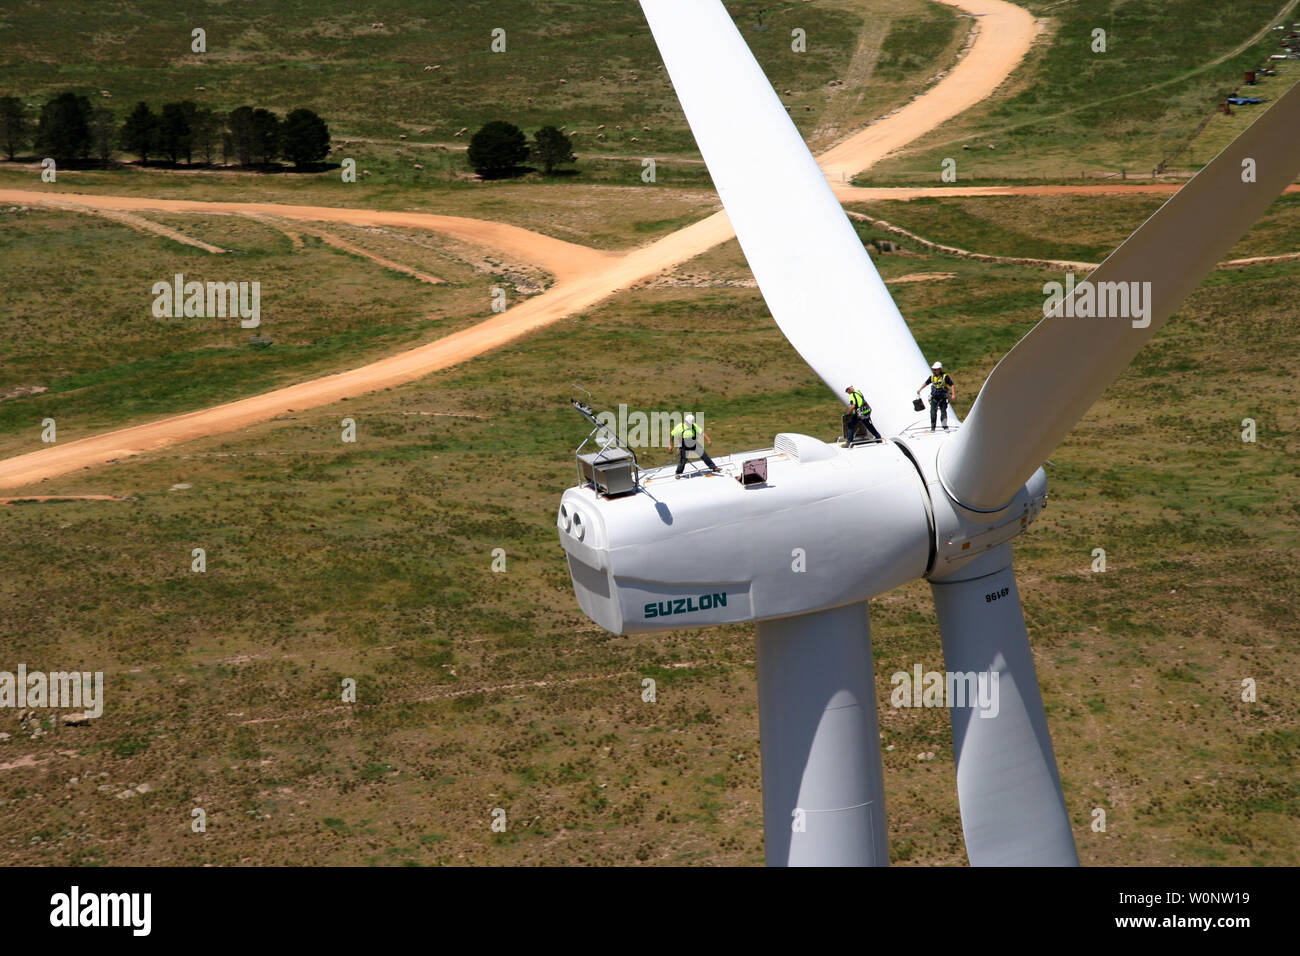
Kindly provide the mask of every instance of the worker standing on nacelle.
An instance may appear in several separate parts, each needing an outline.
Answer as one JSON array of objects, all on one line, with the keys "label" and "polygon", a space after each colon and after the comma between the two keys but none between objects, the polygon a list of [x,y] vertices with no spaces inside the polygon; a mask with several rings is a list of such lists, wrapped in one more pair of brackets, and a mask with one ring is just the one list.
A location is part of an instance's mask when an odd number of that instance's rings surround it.
[{"label": "worker standing on nacelle", "polygon": [[845,390],[850,397],[850,410],[843,416],[845,445],[851,444],[856,436],[857,427],[860,422],[879,442],[883,438],[871,422],[871,409],[863,394],[851,384]]},{"label": "worker standing on nacelle", "polygon": [[932,364],[932,373],[917,391],[918,397],[927,384],[930,388],[930,431],[934,432],[936,423],[936,412],[940,413],[944,430],[948,430],[947,412],[950,399],[956,399],[956,389],[952,378],[944,372],[942,363],[937,361]]},{"label": "worker standing on nacelle", "polygon": [[676,471],[676,477],[680,478],[687,462],[688,451],[694,451],[704,461],[711,471],[716,472],[719,470],[697,439],[701,437],[711,445],[711,438],[699,427],[695,423],[694,414],[688,413],[684,419],[684,423],[676,426],[672,430],[670,437],[670,447],[676,447],[676,441],[679,437],[681,441],[679,462]]}]

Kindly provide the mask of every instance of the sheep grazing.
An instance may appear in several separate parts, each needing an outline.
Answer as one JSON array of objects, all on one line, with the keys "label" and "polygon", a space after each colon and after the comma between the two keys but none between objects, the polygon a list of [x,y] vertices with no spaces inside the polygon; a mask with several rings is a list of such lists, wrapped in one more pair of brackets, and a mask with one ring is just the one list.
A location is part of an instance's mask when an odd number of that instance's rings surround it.
[{"label": "sheep grazing", "polygon": [[196,86],[195,89],[197,91],[206,91],[206,87],[204,86]]},{"label": "sheep grazing", "polygon": [[420,164],[413,164],[413,168],[417,170],[423,170],[424,166]]},{"label": "sheep grazing", "polygon": [[407,139],[407,134],[399,134],[399,139],[403,140]]},{"label": "sheep grazing", "polygon": [[629,142],[635,143],[639,142],[638,138],[636,137],[631,137]]},{"label": "sheep grazing", "polygon": [[598,131],[603,130],[606,128],[606,124],[600,124],[597,128]]},{"label": "sheep grazing", "polygon": [[643,131],[650,132],[651,128],[647,126],[643,126]]}]

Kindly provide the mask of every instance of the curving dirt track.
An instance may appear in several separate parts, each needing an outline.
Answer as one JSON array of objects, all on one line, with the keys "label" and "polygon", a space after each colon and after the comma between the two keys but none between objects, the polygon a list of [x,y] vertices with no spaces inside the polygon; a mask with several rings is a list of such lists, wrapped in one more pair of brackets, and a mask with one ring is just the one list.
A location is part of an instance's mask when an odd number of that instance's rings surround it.
[{"label": "curving dirt track", "polygon": [[937,0],[976,17],[972,42],[959,62],[942,80],[895,113],[857,133],[822,154],[818,161],[830,182],[846,181],[879,160],[986,98],[1013,72],[1028,51],[1036,33],[1036,21],[1028,11],[998,0]]},{"label": "curving dirt track", "polygon": [[[876,200],[907,200],[924,197],[951,198],[955,197],[1124,195],[1129,194],[1154,194],[1171,195],[1181,189],[1182,183],[1153,182],[1149,183],[1122,183],[1087,185],[999,186],[891,187],[860,187],[838,184],[832,186],[834,193],[843,202],[856,202]],[[1286,193],[1300,192],[1300,185],[1293,184],[1285,189]]]},{"label": "curving dirt track", "polygon": [[[357,368],[222,405],[93,436],[0,461],[0,488],[17,488],[55,476],[202,437],[236,430],[293,410],[303,410],[411,381],[478,355],[591,306],[617,292],[694,257],[734,236],[723,211],[625,254],[598,251],[505,224],[431,214],[282,205],[40,193],[20,190],[0,190],[0,202],[114,210],[268,215],[286,219],[424,228],[493,248],[541,266],[557,278],[554,287],[492,319],[414,349]],[[901,109],[831,148],[820,161],[832,181],[855,174],[994,92],[1025,56],[1034,36],[1034,19],[1026,10],[998,0],[942,0],[977,17],[977,31],[964,56],[939,83]]]},{"label": "curving dirt track", "polygon": [[440,214],[262,203],[158,199],[154,198],[62,193],[53,194],[26,190],[0,189],[0,202],[64,208],[75,211],[102,211],[242,215],[257,218],[268,217],[300,221],[331,222],[365,226],[389,226],[428,230],[487,247],[537,264],[560,280],[582,277],[602,267],[618,254],[604,252],[503,223]]}]

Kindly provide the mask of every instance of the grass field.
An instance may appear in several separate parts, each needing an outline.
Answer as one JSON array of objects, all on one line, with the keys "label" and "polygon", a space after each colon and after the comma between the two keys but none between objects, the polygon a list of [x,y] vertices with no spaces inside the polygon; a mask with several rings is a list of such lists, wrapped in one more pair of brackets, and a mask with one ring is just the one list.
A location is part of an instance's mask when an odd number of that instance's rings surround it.
[{"label": "grass field", "polygon": [[[779,428],[830,434],[838,424],[835,405],[766,320],[756,289],[646,289],[496,354],[398,389],[52,483],[41,491],[128,494],[130,501],[14,506],[4,517],[3,577],[13,651],[34,668],[81,660],[107,671],[110,707],[93,727],[49,729],[53,741],[12,741],[6,750],[75,752],[0,777],[1,816],[11,862],[752,863],[762,859],[751,629],[744,626],[635,639],[604,634],[577,612],[554,538],[553,509],[583,427],[562,402],[570,378],[602,383],[608,401],[703,409],[721,449],[760,446]],[[1295,597],[1286,569],[1297,528],[1294,385],[1279,382],[1271,358],[1298,345],[1283,305],[1298,270],[1280,267],[1216,275],[1053,456],[1050,508],[1018,548],[1022,591],[1081,855],[1086,863],[1294,862],[1295,649],[1283,639]],[[872,602],[894,860],[948,864],[963,860],[944,712],[889,710],[887,675],[919,661],[939,666],[934,618],[925,586],[917,583]],[[884,259],[885,276],[942,268],[954,279],[893,287],[924,351],[946,355],[962,381],[977,381],[1028,326],[1025,307],[1043,273],[907,255]],[[358,421],[358,444],[342,445],[337,420],[346,413]],[[671,343],[692,328],[693,359],[674,361]],[[715,254],[718,276],[739,270],[735,249]],[[358,680],[358,705],[338,703],[342,678]],[[1259,703],[1238,702],[1242,677],[1259,681]],[[1259,421],[1259,443],[1240,442],[1243,416]],[[659,681],[658,703],[639,700],[643,676]],[[1107,834],[1087,829],[1095,806],[1108,810]],[[208,833],[189,832],[192,808],[208,811]],[[1108,572],[1090,574],[1093,547],[1108,551]],[[511,829],[492,834],[489,813],[505,808]],[[193,547],[207,549],[207,572],[189,571]],[[506,549],[507,572],[490,571],[493,548]],[[153,789],[124,800],[115,795],[143,781]]]},{"label": "grass field", "polygon": [[[1046,196],[930,198],[852,204],[847,207],[911,232],[927,240],[980,253],[1006,257],[1100,262],[1140,224],[1160,207],[1168,196],[1138,194],[1130,196]],[[1300,194],[1283,195],[1225,258],[1229,260],[1297,252],[1297,223],[1300,211]],[[861,226],[864,237],[887,234],[880,230]]]},{"label": "grass field", "polygon": [[[780,430],[835,436],[841,409],[774,326],[734,241],[548,329],[417,382],[42,482],[32,493],[119,497],[0,506],[0,668],[104,671],[105,715],[83,727],[0,714],[0,855],[4,864],[760,864],[763,840],[752,626],[629,637],[605,633],[577,610],[553,519],[586,426],[566,405],[572,381],[584,382],[604,405],[701,411],[719,452],[766,446]],[[1048,508],[1016,546],[1018,577],[1071,820],[1085,865],[1295,865],[1300,862],[1294,558],[1300,513],[1296,386],[1284,360],[1300,348],[1294,305],[1300,263],[1216,271],[1051,457]],[[336,177],[122,170],[61,172],[57,190],[423,210],[501,220],[598,248],[629,248],[700,218],[716,204],[634,3],[466,3],[448,18],[393,0],[360,10],[332,2],[253,16],[218,3],[197,8],[212,57],[188,55],[189,19],[152,0],[46,26],[44,7],[18,2],[0,12],[4,80],[34,98],[67,85],[112,89],[114,106],[206,84],[217,105],[314,106],[342,136],[380,140],[364,158],[376,174],[344,192]],[[471,251],[429,233],[328,226],[337,237],[447,280],[432,286],[326,245],[298,225],[199,215],[147,218],[230,251],[217,256],[80,212],[4,208],[0,221],[0,456],[31,450],[46,414],[58,419],[60,441],[343,369],[479,320],[495,283],[523,295],[549,277],[487,266]],[[1026,3],[1053,24],[1026,66],[997,96],[871,172],[872,181],[913,180],[964,136],[1014,142],[1012,164],[980,173],[995,179],[1055,168],[1080,141],[1105,165],[1190,134],[1208,78],[1182,78],[1256,32],[1280,1],[1235,6]],[[932,5],[868,0],[784,6],[728,1],[779,91],[788,88],[801,131],[825,142],[910,97],[957,54],[968,22]],[[930,589],[917,581],[871,602],[892,859],[903,865],[965,864],[947,712],[888,707],[891,673],[942,662]],[[1053,271],[922,253],[908,244],[876,261],[891,288],[925,355],[941,357],[962,386],[961,413],[998,359],[1033,325]],[[914,200],[854,206],[934,241],[1002,256],[1100,258],[1157,207],[1157,197]],[[635,149],[589,178],[478,184],[419,158],[434,150],[395,139],[428,126],[430,143],[494,115],[504,103],[531,129],[549,122],[594,125],[631,114],[668,158],[658,187],[615,185],[640,167]],[[163,276],[225,279],[231,267],[262,281],[272,348],[253,350],[236,323],[151,318],[148,288]],[[1300,202],[1288,196],[1232,251],[1233,257],[1295,252]],[[1069,45],[1095,23],[1110,31],[1117,60],[1074,76]],[[793,24],[807,25],[812,60],[783,60]],[[0,163],[0,187],[36,188],[31,170]],[[491,59],[488,31],[499,23],[520,59]],[[1178,93],[1097,105],[1141,82]],[[867,89],[826,87],[840,75],[861,76]],[[657,702],[641,701],[644,677],[658,682]],[[356,421],[356,443],[341,441],[342,418]],[[357,703],[341,702],[343,680],[356,680]],[[1243,679],[1257,681],[1258,701],[1241,701]],[[1258,441],[1242,442],[1243,418],[1257,422]],[[1096,807],[1107,811],[1106,832],[1089,828]]]},{"label": "grass field", "polygon": [[[39,449],[41,420],[55,418],[61,442],[125,423],[208,406],[353,364],[446,334],[491,315],[491,287],[503,287],[514,302],[548,283],[546,275],[516,275],[507,269],[473,268],[452,244],[429,237],[400,251],[404,264],[423,265],[446,285],[431,285],[329,247],[308,233],[299,237],[300,247],[273,225],[234,217],[150,217],[228,251],[216,255],[159,237],[143,235],[122,224],[72,212],[29,210],[0,213],[0,253],[24,283],[5,289],[5,338],[0,349],[0,455]],[[188,280],[260,282],[262,325],[252,332],[232,318],[157,318],[152,314],[154,284],[180,273]],[[249,345],[250,335],[270,335],[273,346],[260,350]],[[395,241],[366,236],[359,240],[386,251]],[[347,226],[332,230],[346,238]]]},{"label": "grass field", "polygon": [[[318,111],[337,139],[453,143],[457,132],[497,118],[514,121],[530,132],[547,124],[581,131],[576,150],[630,157],[694,152],[694,145],[637,4],[619,0],[500,0],[432,5],[386,0],[357,9],[355,4],[331,0],[306,6],[283,5],[254,14],[212,1],[183,10],[161,0],[145,0],[127,7],[89,7],[76,18],[54,19],[44,5],[29,0],[8,5],[0,19],[4,89],[33,103],[68,88],[89,92],[123,115],[140,98],[155,104],[184,95],[220,111],[251,103],[283,114],[301,105]],[[777,90],[784,92],[800,130],[832,135],[840,123],[854,129],[881,112],[892,99],[911,96],[956,55],[961,40],[955,15],[919,0],[833,0],[777,7],[765,0],[732,0],[727,5]],[[833,89],[828,84],[844,77],[860,52],[853,76],[865,78],[878,59],[882,68],[869,88]],[[193,29],[205,29],[207,53],[191,52]],[[796,27],[806,34],[806,52],[794,52],[791,33]],[[505,30],[505,51],[492,52],[494,30]]]},{"label": "grass field", "polygon": [[[992,97],[899,152],[856,181],[863,185],[910,181],[938,183],[943,159],[956,158],[958,181],[966,184],[1032,180],[1062,181],[1126,171],[1145,176],[1172,151],[1184,144],[1223,98],[1242,84],[1245,70],[1256,67],[1278,50],[1276,33],[1266,28],[1296,19],[1296,3],[1281,4],[1278,0],[1250,0],[1229,6],[1214,6],[1195,0],[1075,0],[1069,3],[1031,2],[1022,4],[1046,21],[1047,32],[1031,52],[1028,63]],[[1277,77],[1262,79],[1258,88],[1240,87],[1254,95],[1275,98],[1298,79],[1294,62],[1286,62]],[[1171,160],[1173,170],[1196,169],[1218,151],[1209,145]],[[1094,30],[1106,30],[1106,52],[1093,52]],[[1238,114],[1249,118],[1257,108],[1239,107]],[[1216,139],[1220,148],[1232,137],[1226,134]]]}]

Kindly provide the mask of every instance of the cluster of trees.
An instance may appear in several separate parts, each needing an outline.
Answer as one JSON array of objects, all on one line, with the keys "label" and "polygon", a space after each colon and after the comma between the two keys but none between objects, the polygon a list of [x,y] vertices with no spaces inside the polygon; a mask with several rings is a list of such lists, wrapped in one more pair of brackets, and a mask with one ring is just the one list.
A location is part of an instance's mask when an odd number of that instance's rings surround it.
[{"label": "cluster of trees", "polygon": [[467,153],[469,165],[483,178],[491,179],[517,175],[526,170],[524,164],[530,161],[540,164],[547,175],[551,174],[556,166],[576,162],[568,137],[553,125],[544,127],[535,132],[532,144],[516,125],[504,121],[493,121],[486,124],[471,137]]},{"label": "cluster of trees", "polygon": [[158,114],[145,102],[138,102],[119,126],[108,108],[94,107],[86,96],[65,91],[44,103],[40,110],[39,121],[33,125],[18,97],[0,97],[0,144],[11,161],[31,141],[40,153],[65,163],[95,159],[108,164],[115,145],[139,157],[142,164],[161,156],[173,163],[192,163],[197,155],[210,165],[218,148],[227,164],[234,156],[241,165],[267,165],[283,157],[299,168],[322,161],[329,153],[329,128],[311,109],[295,109],[283,120],[269,110],[244,106],[227,113],[204,108],[191,101],[166,103]]}]

